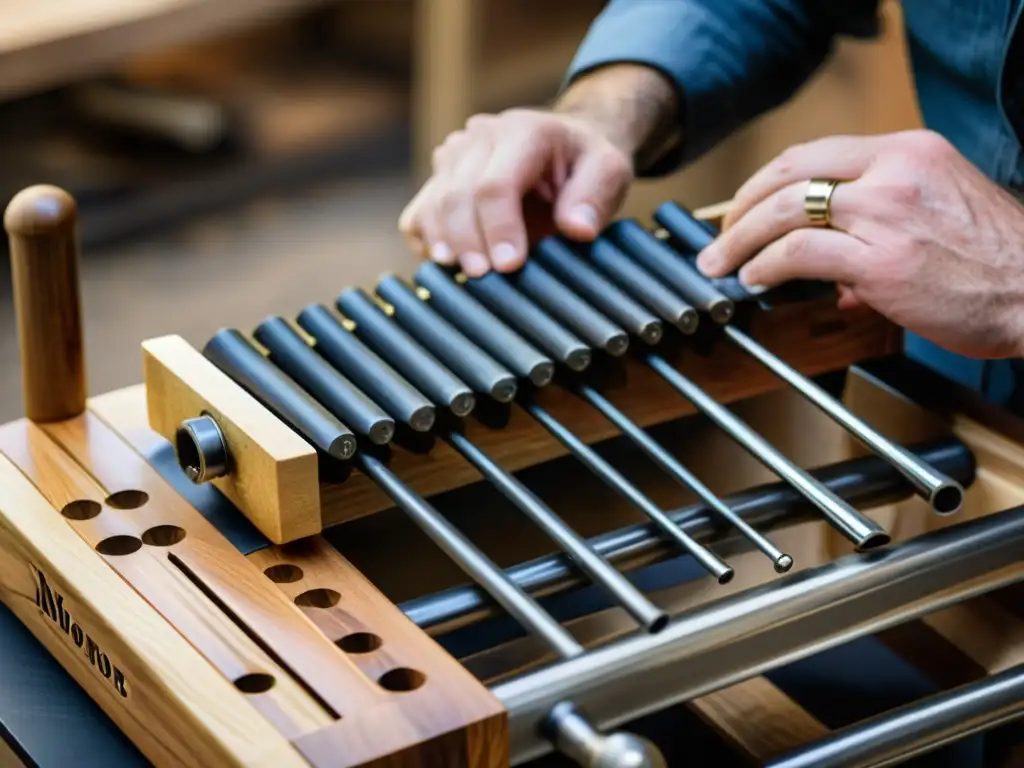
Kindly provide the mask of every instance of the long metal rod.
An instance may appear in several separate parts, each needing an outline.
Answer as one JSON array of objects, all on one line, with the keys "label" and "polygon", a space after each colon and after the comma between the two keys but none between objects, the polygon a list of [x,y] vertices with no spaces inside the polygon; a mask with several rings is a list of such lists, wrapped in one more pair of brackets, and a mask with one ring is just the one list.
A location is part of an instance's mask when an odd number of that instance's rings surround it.
[{"label": "long metal rod", "polygon": [[590,714],[598,728],[614,725],[714,691],[859,637],[871,634],[1009,584],[1024,581],[1024,508],[1018,508],[946,528],[879,552],[851,555],[778,582],[725,598],[678,618],[659,634],[630,636],[569,661],[541,669],[495,686],[492,691],[510,712],[510,745],[514,764],[545,754],[551,747],[537,734],[539,725],[557,702],[571,699]]},{"label": "long metal rod", "polygon": [[734,576],[734,570],[707,548],[697,542],[670,519],[667,514],[597,453],[546,411],[535,403],[525,399],[519,404],[566,447],[588,469],[652,520],[663,536],[667,536],[692,557],[722,584],[728,583]]},{"label": "long metal rod", "polygon": [[624,576],[593,550],[587,542],[574,531],[527,488],[510,474],[501,469],[494,461],[457,431],[446,436],[450,444],[483,474],[488,481],[537,525],[562,549],[589,578],[608,592],[647,632],[656,633],[663,629],[668,620],[667,614],[653,603]]},{"label": "long metal rod", "polygon": [[701,500],[730,523],[757,548],[771,558],[776,571],[782,573],[789,571],[793,564],[792,556],[784,553],[767,538],[746,522],[655,440],[600,393],[588,385],[581,385],[576,390],[577,394],[599,411],[663,470],[684,486],[696,493]]},{"label": "long metal rod", "polygon": [[723,331],[734,343],[757,360],[774,374],[792,386],[806,398],[882,458],[889,462],[910,480],[921,495],[928,500],[935,511],[941,514],[953,514],[960,508],[963,498],[963,488],[950,478],[943,475],[908,452],[901,446],[885,437],[833,398],[823,389],[791,367],[741,330],[733,326],[726,326]]},{"label": "long metal rod", "polygon": [[[849,503],[863,507],[894,503],[910,497],[913,491],[903,478],[886,463],[873,456],[847,460],[811,471],[817,480]],[[464,585],[403,603],[400,607],[415,624],[437,635],[498,614],[486,594],[475,585]],[[816,508],[784,481],[755,487],[727,497],[723,501],[746,523],[769,529],[810,519]],[[626,572],[673,557],[676,553],[651,524],[636,524],[602,534],[587,541],[595,551],[615,564],[618,570]],[[534,596],[556,594],[587,584],[586,580],[565,556],[556,554],[541,557],[512,567],[507,573],[515,583]],[[913,449],[926,461],[967,483],[972,480],[974,463],[968,447],[956,439],[946,439]],[[698,541],[727,540],[730,532],[722,526],[717,515],[709,512],[701,502],[670,512],[670,519]]]},{"label": "long metal rod", "polygon": [[648,355],[646,359],[649,366],[756,458],[798,490],[820,509],[831,523],[861,550],[873,549],[888,543],[890,538],[883,528],[860,513],[813,479],[808,473],[791,462],[726,408],[720,405],[686,377],[677,371],[663,359],[655,355]]},{"label": "long metal rod", "polygon": [[767,763],[766,768],[878,768],[900,764],[972,735],[986,731],[1024,717],[1024,665],[1019,665],[1001,673],[936,695],[842,729],[820,740]]},{"label": "long metal rod", "polygon": [[518,586],[495,564],[466,538],[434,508],[400,480],[378,459],[362,451],[357,458],[360,468],[469,576],[492,596],[494,600],[524,627],[534,633],[562,658],[572,658],[582,654],[585,650],[565,629]]}]

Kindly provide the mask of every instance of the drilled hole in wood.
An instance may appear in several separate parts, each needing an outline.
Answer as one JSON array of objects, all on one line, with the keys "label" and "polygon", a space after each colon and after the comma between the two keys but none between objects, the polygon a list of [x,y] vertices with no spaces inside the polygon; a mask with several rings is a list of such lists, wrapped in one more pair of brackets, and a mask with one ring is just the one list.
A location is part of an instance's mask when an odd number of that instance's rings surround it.
[{"label": "drilled hole in wood", "polygon": [[372,633],[366,632],[356,632],[343,637],[337,641],[337,645],[344,651],[351,654],[358,654],[369,653],[374,651],[381,647],[382,643],[382,639],[378,636]]},{"label": "drilled hole in wood", "polygon": [[186,536],[185,530],[177,526],[171,525],[159,525],[145,531],[142,535],[142,542],[150,546],[167,547],[176,544],[183,540]]},{"label": "drilled hole in wood", "polygon": [[294,583],[300,581],[303,577],[303,572],[300,567],[290,564],[276,564],[265,569],[264,574],[272,581],[276,583]]},{"label": "drilled hole in wood", "polygon": [[102,510],[102,506],[98,503],[92,500],[83,499],[73,501],[65,505],[61,511],[62,515],[67,519],[79,521],[91,519],[99,515]]},{"label": "drilled hole in wood", "polygon": [[141,490],[130,489],[116,492],[107,497],[106,504],[111,507],[117,509],[127,510],[140,508],[148,502],[149,498],[147,493]]},{"label": "drilled hole in wood", "polygon": [[426,676],[422,673],[416,670],[409,668],[396,668],[387,672],[378,679],[378,683],[386,690],[393,692],[406,692],[415,690],[421,686],[426,682]]},{"label": "drilled hole in wood", "polygon": [[340,593],[332,589],[326,588],[319,588],[306,591],[296,596],[295,603],[300,606],[306,607],[329,608],[337,604],[341,598]]},{"label": "drilled hole in wood", "polygon": [[274,677],[268,674],[262,673],[252,673],[241,676],[234,681],[234,685],[242,692],[248,694],[256,694],[263,693],[271,689],[275,683]]},{"label": "drilled hole in wood", "polygon": [[122,556],[131,554],[138,551],[142,546],[142,541],[135,537],[127,535],[115,535],[102,540],[98,542],[95,548],[100,554],[110,556]]}]

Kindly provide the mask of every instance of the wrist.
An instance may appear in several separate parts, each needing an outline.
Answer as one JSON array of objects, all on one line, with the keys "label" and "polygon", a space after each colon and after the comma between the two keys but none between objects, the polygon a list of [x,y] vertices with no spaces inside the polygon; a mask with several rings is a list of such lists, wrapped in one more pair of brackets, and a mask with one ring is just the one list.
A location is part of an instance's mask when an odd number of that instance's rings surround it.
[{"label": "wrist", "polygon": [[635,168],[641,170],[662,156],[682,140],[679,97],[675,88],[660,72],[647,66],[631,64],[614,64],[589,72],[572,83],[561,95],[553,106],[553,111],[582,121],[632,160]]}]

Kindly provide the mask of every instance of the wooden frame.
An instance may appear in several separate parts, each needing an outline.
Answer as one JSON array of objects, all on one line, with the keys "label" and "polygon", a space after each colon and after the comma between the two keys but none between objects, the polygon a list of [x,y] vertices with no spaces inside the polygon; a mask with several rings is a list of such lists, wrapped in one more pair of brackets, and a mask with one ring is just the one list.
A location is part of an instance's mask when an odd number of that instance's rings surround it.
[{"label": "wooden frame", "polygon": [[[319,533],[242,554],[146,460],[149,450],[166,439],[167,419],[153,418],[155,390],[136,387],[85,400],[79,377],[29,377],[39,417],[0,426],[0,597],[152,761],[159,765],[461,766],[489,768],[508,764],[508,714],[488,689],[477,658],[456,659],[408,619],[385,592]],[[953,519],[935,517],[917,500],[871,511],[898,539],[1012,506],[1024,492],[1024,448],[992,427],[958,413],[943,421],[862,375],[853,375],[845,393],[848,406],[901,441],[954,432],[974,451],[979,468],[962,513]],[[939,651],[961,659],[959,679],[970,679],[1021,662],[1024,651],[1024,612],[987,597],[935,615],[886,636],[893,649],[912,650],[912,662],[928,668]],[[765,679],[755,678],[690,703],[702,718],[747,755],[760,760],[822,735],[826,728]],[[789,391],[756,377],[725,377],[717,356],[695,360],[696,370],[718,371],[746,419],[801,462],[845,459],[860,450],[845,433]],[[77,307],[75,270],[54,268],[74,252],[73,206],[53,204],[54,189],[30,190],[9,208],[7,220],[16,272],[47,275],[48,296]],[[863,326],[829,324],[826,345],[809,344],[795,321],[773,313],[763,325],[806,370],[826,370],[818,352],[828,346],[836,368],[892,348],[892,328],[869,317]],[[808,523],[779,534],[802,568],[850,551],[823,523]],[[676,605],[692,605],[775,578],[758,553],[736,558],[737,578],[726,588],[700,583]],[[55,342],[81,343],[73,312],[49,337],[53,346],[23,346],[29,372],[82,360]],[[721,452],[720,437],[694,432],[686,443],[694,461],[727,468],[731,482],[758,483],[761,476]],[[523,466],[550,458],[543,447],[512,431],[500,462]],[[602,613],[575,620],[568,627],[582,642],[603,642],[616,633],[614,618]],[[660,394],[647,381],[635,379],[620,393],[636,412]],[[414,546],[400,552],[406,574],[431,569],[438,557]],[[644,423],[670,420],[686,411],[652,409]],[[578,504],[565,512],[572,524],[595,515]],[[41,303],[19,302],[21,327]],[[616,526],[619,512],[609,503],[599,522]],[[803,318],[834,317],[830,308],[815,306]],[[566,420],[585,425],[583,416],[562,407]],[[49,270],[24,270],[28,261],[50,265]],[[434,490],[468,482],[462,478],[438,484]],[[967,621],[988,631],[964,634]],[[17,289],[30,292],[32,280],[24,279]],[[191,394],[209,397],[216,387]],[[605,435],[586,431],[589,441]]]}]

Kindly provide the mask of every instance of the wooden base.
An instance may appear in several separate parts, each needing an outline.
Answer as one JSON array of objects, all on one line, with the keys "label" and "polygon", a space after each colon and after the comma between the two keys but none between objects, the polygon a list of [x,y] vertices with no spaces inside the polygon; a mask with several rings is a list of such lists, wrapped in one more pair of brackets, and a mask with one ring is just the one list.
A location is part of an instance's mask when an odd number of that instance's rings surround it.
[{"label": "wooden base", "polygon": [[[502,677],[543,660],[524,640],[456,661],[426,636],[347,558],[320,536],[242,556],[141,457],[159,438],[146,424],[144,391],[134,388],[94,398],[83,416],[41,427],[21,420],[0,429],[0,596],[156,765],[390,765],[505,766],[507,714],[484,686],[499,655],[518,660]],[[961,415],[943,421],[863,376],[853,374],[844,395],[851,409],[907,443],[954,432],[973,449],[979,468],[960,515],[937,518],[917,499],[870,512],[899,540],[1016,505],[1024,498],[1024,447],[988,426]],[[884,634],[889,646],[926,672],[941,671],[945,685],[975,679],[1024,661],[1024,611],[989,595]],[[827,728],[764,678],[755,678],[690,703],[694,710],[734,746],[757,761],[825,735]],[[861,455],[862,448],[793,392],[781,391],[736,404],[737,412],[788,455],[808,466]],[[739,459],[738,449],[716,432],[698,429],[675,451],[717,491],[763,482],[763,469]],[[759,552],[729,558],[738,576],[724,588],[707,579],[653,596],[679,611],[777,578]],[[847,553],[850,547],[821,522],[779,531],[774,537],[805,569]],[[588,645],[601,643],[633,628],[617,611],[605,611],[570,622],[569,631]],[[429,574],[441,557],[414,544],[405,549],[399,531],[379,568]],[[611,503],[597,514],[592,507],[565,510],[568,521],[606,528],[621,524],[622,509]],[[503,563],[516,546],[511,542],[492,554]]]}]

